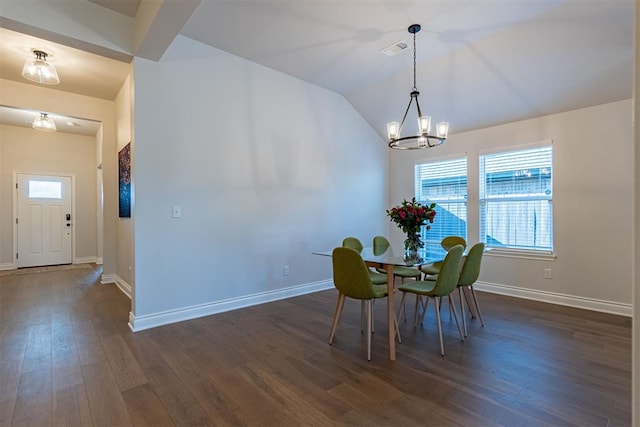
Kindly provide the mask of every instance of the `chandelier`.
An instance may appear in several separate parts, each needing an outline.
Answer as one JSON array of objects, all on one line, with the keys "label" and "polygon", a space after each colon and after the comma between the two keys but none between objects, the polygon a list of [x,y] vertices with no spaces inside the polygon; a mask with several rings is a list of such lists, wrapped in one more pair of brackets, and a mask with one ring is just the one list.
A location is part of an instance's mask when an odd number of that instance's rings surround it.
[{"label": "chandelier", "polygon": [[39,117],[36,117],[32,125],[33,129],[44,131],[55,132],[57,129],[54,120],[48,117],[47,113],[41,113]]},{"label": "chandelier", "polygon": [[[421,27],[419,24],[414,24],[408,27],[408,32],[413,35],[413,87],[410,96],[410,100],[401,122],[391,122],[387,123],[387,130],[390,148],[395,149],[406,150],[428,148],[437,146],[445,142],[448,132],[449,122],[440,122],[435,125],[435,134],[431,134],[431,116],[423,116],[418,100],[419,92],[416,86],[416,33],[420,31]],[[417,112],[418,126],[418,134],[402,137],[401,132],[414,99]]]},{"label": "chandelier", "polygon": [[52,85],[59,84],[60,82],[55,66],[47,62],[46,59],[48,55],[47,53],[39,50],[34,50],[35,58],[29,59],[25,62],[22,73],[23,77],[33,82]]}]

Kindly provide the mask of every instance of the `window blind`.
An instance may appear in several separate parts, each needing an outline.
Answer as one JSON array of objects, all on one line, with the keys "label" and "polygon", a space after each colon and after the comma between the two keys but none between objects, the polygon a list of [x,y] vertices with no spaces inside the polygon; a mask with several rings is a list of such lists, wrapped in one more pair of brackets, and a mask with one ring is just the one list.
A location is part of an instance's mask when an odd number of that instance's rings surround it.
[{"label": "window blind", "polygon": [[441,250],[440,241],[445,237],[453,235],[467,239],[467,157],[419,164],[415,165],[415,197],[418,202],[428,205],[436,203],[436,215],[435,220],[428,231],[423,227],[422,236],[427,248],[431,247],[435,250]]},{"label": "window blind", "polygon": [[552,170],[552,145],[547,145],[528,149],[500,152],[479,156],[480,238],[488,247],[549,251],[553,250]]}]

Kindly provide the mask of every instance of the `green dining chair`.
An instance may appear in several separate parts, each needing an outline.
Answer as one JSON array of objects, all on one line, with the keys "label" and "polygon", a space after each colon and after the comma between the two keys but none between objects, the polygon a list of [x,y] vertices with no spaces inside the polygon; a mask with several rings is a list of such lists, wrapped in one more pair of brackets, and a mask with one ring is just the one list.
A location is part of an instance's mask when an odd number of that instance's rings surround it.
[{"label": "green dining chair", "polygon": [[414,329],[418,325],[418,318],[419,302],[421,297],[426,297],[427,299],[422,312],[420,323],[422,323],[427,309],[429,300],[434,298],[438,331],[440,342],[441,355],[444,356],[444,346],[443,341],[440,308],[440,302],[443,297],[448,297],[450,303],[461,340],[465,341],[459,324],[455,306],[451,300],[451,295],[455,290],[458,284],[460,273],[460,264],[464,248],[462,245],[456,245],[448,251],[442,264],[438,274],[436,280],[415,281],[411,281],[398,287],[399,291],[403,292],[402,298],[400,304],[401,308],[404,307],[405,299],[407,293],[412,293],[416,295],[415,311],[414,316]]},{"label": "green dining chair", "polygon": [[[361,253],[364,247],[359,239],[355,237],[346,237],[342,243],[342,247],[350,248],[355,250],[359,253]],[[387,275],[378,272],[371,269],[367,266],[372,284],[377,285],[387,285]],[[364,330],[366,308],[365,306],[365,302],[363,299],[361,306],[361,330]],[[374,330],[374,323],[371,324],[372,330]]]},{"label": "green dining chair", "polygon": [[[466,250],[467,244],[465,239],[459,236],[447,236],[441,240],[441,247],[446,251],[453,247],[457,245],[462,245]],[[436,262],[429,264],[423,265],[419,267],[420,271],[427,276],[433,276],[437,275],[441,266],[442,262]]]},{"label": "green dining chair", "polygon": [[[461,313],[463,326],[464,336],[467,337],[467,329],[463,303],[463,294],[466,300],[466,294],[462,291],[465,287],[470,289],[474,305],[482,326],[484,325],[477,298],[473,285],[477,280],[479,276],[485,245],[484,243],[476,243],[470,249],[463,263],[458,282],[457,288],[459,292]],[[466,304],[470,307],[468,299]]]},{"label": "green dining chair", "polygon": [[[373,319],[373,300],[387,297],[387,285],[375,285],[371,282],[367,267],[359,252],[351,248],[341,247],[336,247],[332,253],[333,281],[335,286],[338,291],[338,298],[336,308],[331,327],[329,339],[329,344],[332,345],[337,326],[347,297],[365,302],[367,314],[367,359],[371,361],[371,342]],[[401,339],[396,319],[394,314],[393,319],[395,324],[396,334],[401,344]]]},{"label": "green dining chair", "polygon": [[[393,271],[394,277],[400,278],[402,284],[405,278],[410,278],[417,280],[422,277],[422,273],[418,268],[412,267],[394,266]],[[390,243],[386,237],[382,236],[375,236],[373,239],[373,248],[374,254],[381,254],[385,252],[390,247]],[[387,274],[386,270],[382,268],[377,268],[376,271],[380,273]]]},{"label": "green dining chair", "polygon": [[[364,247],[359,239],[355,237],[346,237],[342,243],[342,247],[350,248],[355,250],[359,253],[361,253]],[[368,268],[371,280],[373,284],[387,284],[387,277],[386,275]]]}]

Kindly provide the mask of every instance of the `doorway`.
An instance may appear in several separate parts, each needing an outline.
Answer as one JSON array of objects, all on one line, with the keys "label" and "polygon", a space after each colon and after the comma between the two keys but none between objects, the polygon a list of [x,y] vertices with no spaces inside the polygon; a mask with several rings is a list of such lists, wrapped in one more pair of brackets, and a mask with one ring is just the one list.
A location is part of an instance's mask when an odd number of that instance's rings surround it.
[{"label": "doorway", "polygon": [[16,259],[18,268],[27,267],[66,264],[72,264],[73,257],[73,177],[64,175],[40,175],[17,173],[16,178],[16,202],[17,206],[16,219],[17,248]]}]

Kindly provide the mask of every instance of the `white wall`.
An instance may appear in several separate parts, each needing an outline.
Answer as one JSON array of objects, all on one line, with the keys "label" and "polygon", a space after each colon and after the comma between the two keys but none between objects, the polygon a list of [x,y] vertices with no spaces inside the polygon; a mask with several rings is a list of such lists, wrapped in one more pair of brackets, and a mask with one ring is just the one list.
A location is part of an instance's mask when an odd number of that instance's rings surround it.
[{"label": "white wall", "polygon": [[[316,250],[329,250],[338,245],[349,234],[368,240],[385,229],[387,146],[342,97],[336,94],[183,37],[178,37],[159,63],[136,58],[134,62],[135,94],[135,123],[133,172],[135,237],[135,296],[131,327],[137,329],[217,311],[216,304],[232,301],[228,308],[241,306],[245,299],[331,278],[331,262],[311,253]],[[182,218],[173,219],[172,205],[181,205]],[[282,274],[284,264],[291,268],[288,277]]]},{"label": "white wall", "polygon": [[95,261],[97,254],[96,188],[96,176],[94,163],[96,150],[95,137],[38,131],[28,128],[0,125],[0,187],[0,219],[0,236],[0,265],[12,264],[14,260],[13,241],[14,224],[13,217],[14,173],[53,174],[67,174],[74,175],[75,196],[74,241],[74,261]]},{"label": "white wall", "polygon": [[634,132],[633,136],[634,178],[634,191],[632,199],[634,200],[634,222],[633,235],[635,236],[633,249],[634,255],[633,273],[634,295],[634,314],[632,328],[632,397],[631,401],[632,411],[632,425],[640,425],[640,273],[640,232],[640,187],[640,107],[640,0],[636,0],[635,5],[634,30],[634,84],[633,107]]},{"label": "white wall", "polygon": [[[116,270],[120,287],[129,295],[133,295],[131,289],[134,285],[134,276],[133,271],[134,267],[133,246],[133,223],[132,218],[118,218],[116,220],[117,244],[116,258],[117,270]],[[116,134],[117,142],[117,153],[132,140],[132,114],[133,110],[132,99],[132,76],[129,76],[123,85],[115,101],[117,130]]]},{"label": "white wall", "polygon": [[[484,289],[631,315],[632,284],[632,210],[633,178],[631,100],[608,104],[459,134],[452,134],[446,144],[435,149],[408,153],[392,153],[390,204],[413,195],[413,167],[416,161],[436,158],[440,156],[467,155],[469,180],[468,197],[468,237],[471,242],[478,242],[478,155],[480,151],[553,139],[554,171],[553,205],[554,213],[554,244],[555,260],[538,260],[485,256],[480,281],[488,285]],[[552,268],[552,280],[543,279],[543,268]],[[396,239],[401,237],[396,230],[391,230]]]}]

